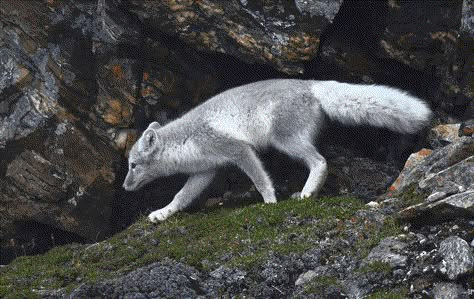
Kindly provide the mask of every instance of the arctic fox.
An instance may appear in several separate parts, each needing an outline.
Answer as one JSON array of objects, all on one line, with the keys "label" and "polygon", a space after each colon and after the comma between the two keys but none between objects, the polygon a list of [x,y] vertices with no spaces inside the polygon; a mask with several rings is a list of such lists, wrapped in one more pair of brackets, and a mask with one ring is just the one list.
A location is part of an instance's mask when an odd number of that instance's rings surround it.
[{"label": "arctic fox", "polygon": [[136,190],[158,177],[181,173],[191,175],[184,186],[167,206],[151,213],[148,218],[153,222],[161,221],[186,208],[212,181],[218,167],[228,164],[235,164],[248,175],[263,198],[265,203],[275,203],[276,199],[273,184],[255,152],[271,146],[303,162],[310,170],[309,176],[300,194],[301,198],[315,196],[324,184],[327,174],[327,166],[325,158],[319,154],[313,143],[326,117],[348,125],[365,124],[385,128],[402,133],[414,133],[429,123],[431,111],[423,101],[402,91],[387,86],[350,84],[333,81],[323,81],[288,79],[276,79],[253,83],[228,90],[217,95],[175,120],[163,126],[155,122],[151,123],[131,149],[129,156],[129,170],[123,185],[127,191]]}]

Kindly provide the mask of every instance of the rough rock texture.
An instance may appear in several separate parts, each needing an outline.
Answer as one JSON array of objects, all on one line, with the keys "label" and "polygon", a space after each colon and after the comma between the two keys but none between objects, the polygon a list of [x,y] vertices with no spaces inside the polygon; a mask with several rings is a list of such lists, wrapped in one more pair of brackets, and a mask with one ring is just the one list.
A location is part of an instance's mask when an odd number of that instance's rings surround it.
[{"label": "rough rock texture", "polygon": [[430,130],[430,135],[429,137],[432,148],[439,148],[451,143],[459,141],[460,135],[460,130],[461,124],[449,124],[445,125],[439,125],[435,127]]},{"label": "rough rock texture", "polygon": [[104,238],[112,229],[111,217],[115,187],[116,170],[114,166],[120,159],[119,155],[110,148],[96,141],[87,138],[83,131],[68,122],[64,122],[57,125],[41,142],[41,146],[35,147],[35,150],[25,150],[7,165],[5,179],[0,180],[0,197],[2,217],[1,221],[3,229],[14,226],[16,222],[26,222],[33,221],[76,234],[86,239]]},{"label": "rough rock texture", "polygon": [[[473,209],[474,199],[473,189],[474,185],[474,146],[472,137],[464,137],[461,130],[461,124],[455,125],[438,126],[431,131],[431,143],[437,147],[434,151],[421,150],[417,155],[412,155],[397,179],[389,190],[395,194],[412,193],[408,196],[421,197],[423,200],[400,211],[399,215],[402,219],[416,223],[434,223],[459,217],[474,218],[474,213]],[[448,144],[442,147],[443,142]]]},{"label": "rough rock texture", "polygon": [[[463,137],[457,142],[448,145],[432,152],[423,150],[418,153],[419,158],[411,158],[394,183],[389,189],[393,194],[398,194],[402,193],[415,184],[418,188],[427,193],[432,192],[450,182],[461,185],[465,189],[469,188],[472,184],[472,176],[473,172],[472,163],[472,157],[474,154],[474,139],[469,137]],[[440,178],[436,181],[432,178]]]},{"label": "rough rock texture", "polygon": [[172,298],[191,298],[203,293],[199,288],[200,274],[197,270],[192,267],[170,260],[166,260],[158,263],[154,263],[130,273],[123,277],[109,282],[104,282],[93,286],[83,285],[72,292],[69,297],[72,298],[88,297],[112,297],[141,298],[145,297],[158,298],[164,296]]},{"label": "rough rock texture", "polygon": [[338,11],[342,1],[261,1],[257,2],[247,1],[229,1],[225,2],[212,0],[194,1],[185,0],[171,1],[138,1],[132,0],[130,4],[130,9],[141,21],[154,30],[175,36],[199,49],[233,55],[247,62],[257,62],[269,64],[282,71],[289,74],[303,73],[304,69],[302,63],[315,57],[320,43],[320,36],[326,26],[330,24]]},{"label": "rough rock texture", "polygon": [[400,217],[408,221],[421,221],[435,223],[433,222],[443,221],[460,217],[464,217],[467,219],[474,219],[474,190],[471,189],[461,193],[455,194],[443,199],[438,198],[435,200],[429,201],[408,207],[399,212]]},{"label": "rough rock texture", "polygon": [[472,30],[472,1],[455,0],[446,2],[418,1],[375,1],[369,6],[363,1],[345,1],[326,34],[317,59],[318,64],[312,68],[317,75],[327,79],[337,78],[357,82],[378,83],[388,80],[423,97],[432,99],[434,105],[460,117],[471,118],[474,107],[471,100],[473,96],[472,83],[474,79],[473,73],[469,69],[474,60],[474,56],[471,51],[474,41]]},{"label": "rough rock texture", "polygon": [[313,270],[309,270],[309,271],[303,273],[299,275],[296,281],[295,280],[295,285],[296,287],[307,284],[308,283],[315,278],[318,277],[318,273],[317,272]]},{"label": "rough rock texture", "polygon": [[467,136],[474,137],[474,119],[469,119],[462,123],[461,124],[459,131],[459,136]]},{"label": "rough rock texture", "polygon": [[443,258],[438,267],[438,271],[442,274],[447,276],[451,280],[455,280],[462,276],[473,272],[474,266],[474,256],[472,250],[469,245],[466,241],[456,236],[454,236],[446,239],[441,242],[439,248],[439,255]]},{"label": "rough rock texture", "polygon": [[375,247],[371,251],[365,260],[362,265],[371,263],[376,262],[388,263],[392,268],[398,267],[402,267],[406,266],[407,261],[407,257],[402,254],[404,248],[408,245],[405,243],[400,241],[393,237],[390,237],[383,240]]},{"label": "rough rock texture", "polygon": [[[120,189],[123,172],[124,155],[137,137],[137,133],[152,119],[166,121],[168,117],[177,115],[178,106],[185,110],[215,93],[216,81],[212,68],[193,52],[182,48],[171,49],[164,43],[143,37],[139,24],[114,1],[46,1],[39,3],[28,1],[6,1],[0,1],[0,162],[0,243],[2,262],[13,256],[10,244],[24,245],[23,253],[33,253],[63,242],[100,239],[129,223],[135,209],[123,209],[133,201],[148,197],[138,194],[125,195]],[[169,195],[155,191],[155,203],[163,205],[156,197]]]},{"label": "rough rock texture", "polygon": [[[469,12],[465,12],[469,5],[467,1],[455,1],[445,2],[441,5],[431,5],[425,2],[389,2],[387,26],[384,31],[380,43],[385,54],[408,66],[438,79],[440,86],[439,90],[440,94],[435,98],[447,109],[453,112],[460,107],[469,105],[473,95],[472,85],[474,77],[467,69],[474,57],[472,53],[463,51],[463,47],[473,43],[472,37],[464,37],[463,32],[472,32],[472,28],[460,24],[459,20],[468,17]],[[427,61],[430,61],[430,70],[426,69]],[[443,99],[446,97],[453,99],[449,103]]]},{"label": "rough rock texture", "polygon": [[433,297],[436,299],[465,299],[469,298],[469,295],[459,284],[442,282],[437,284],[436,284],[434,288],[433,289]]},{"label": "rough rock texture", "polygon": [[431,173],[425,178],[419,182],[418,187],[423,193],[430,194],[441,189],[446,185],[453,185],[457,186],[459,191],[461,191],[474,187],[474,156],[471,156],[437,173]]}]

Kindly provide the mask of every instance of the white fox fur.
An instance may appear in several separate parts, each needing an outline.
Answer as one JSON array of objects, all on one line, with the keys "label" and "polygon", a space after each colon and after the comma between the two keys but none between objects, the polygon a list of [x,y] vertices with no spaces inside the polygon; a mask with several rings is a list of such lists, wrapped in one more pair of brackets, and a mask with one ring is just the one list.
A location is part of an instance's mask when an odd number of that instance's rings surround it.
[{"label": "white fox fur", "polygon": [[326,160],[318,152],[312,142],[318,134],[326,116],[347,125],[367,124],[378,127],[383,127],[401,133],[414,133],[428,124],[432,112],[423,101],[402,91],[387,86],[350,84],[331,81],[322,81],[287,79],[277,79],[257,82],[231,89],[217,95],[175,120],[162,127],[156,121],[151,124],[132,148],[129,157],[129,171],[123,185],[126,190],[135,190],[158,177],[181,173],[190,174],[189,179],[170,204],[165,207],[150,214],[149,219],[154,222],[164,220],[173,214],[187,207],[212,181],[217,168],[227,164],[233,164],[239,167],[250,177],[266,203],[276,202],[273,184],[255,152],[271,146],[305,163],[311,172],[300,194],[301,198],[317,195],[327,176]]}]

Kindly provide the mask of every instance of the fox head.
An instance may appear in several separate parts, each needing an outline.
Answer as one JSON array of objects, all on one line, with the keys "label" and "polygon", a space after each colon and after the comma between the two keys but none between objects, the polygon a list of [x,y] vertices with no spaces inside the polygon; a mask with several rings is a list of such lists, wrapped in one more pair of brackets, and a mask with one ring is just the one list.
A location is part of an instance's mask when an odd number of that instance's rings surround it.
[{"label": "fox head", "polygon": [[157,149],[160,148],[160,142],[157,130],[160,126],[157,122],[153,122],[144,132],[130,150],[128,161],[128,172],[123,184],[123,188],[128,191],[133,191],[138,189],[150,182],[154,180],[157,176],[156,168],[158,164],[156,160],[157,153]]}]

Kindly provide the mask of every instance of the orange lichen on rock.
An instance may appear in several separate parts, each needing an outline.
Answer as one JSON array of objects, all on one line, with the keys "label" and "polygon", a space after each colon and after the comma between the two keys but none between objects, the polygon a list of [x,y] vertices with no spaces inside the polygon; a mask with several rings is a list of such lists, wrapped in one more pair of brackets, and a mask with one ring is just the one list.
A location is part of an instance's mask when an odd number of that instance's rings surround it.
[{"label": "orange lichen on rock", "polygon": [[112,99],[107,102],[108,106],[103,116],[104,121],[108,123],[113,125],[117,125],[123,123],[128,123],[129,120],[131,115],[130,107],[127,106],[129,105],[125,105],[120,101],[116,99]]},{"label": "orange lichen on rock", "polygon": [[393,192],[399,190],[400,188],[404,183],[406,175],[414,168],[414,166],[418,164],[433,152],[429,149],[422,149],[416,153],[411,154],[405,163],[404,167],[400,174],[394,182],[388,189],[388,191]]},{"label": "orange lichen on rock", "polygon": [[309,60],[313,58],[316,54],[319,46],[320,40],[318,37],[313,36],[306,33],[301,34],[303,35],[294,36],[290,36],[288,46],[282,48],[286,52],[287,58],[291,61]]},{"label": "orange lichen on rock", "polygon": [[436,32],[431,32],[430,34],[431,38],[435,40],[439,40],[445,43],[449,40],[452,42],[456,42],[457,40],[456,36],[453,33],[449,32],[440,31]]},{"label": "orange lichen on rock", "polygon": [[152,95],[153,93],[153,88],[150,86],[147,87],[141,90],[141,95],[142,97],[146,97]]},{"label": "orange lichen on rock", "polygon": [[112,66],[112,72],[115,77],[119,79],[125,78],[124,77],[124,73],[122,67],[120,65],[116,64],[117,65]]}]

